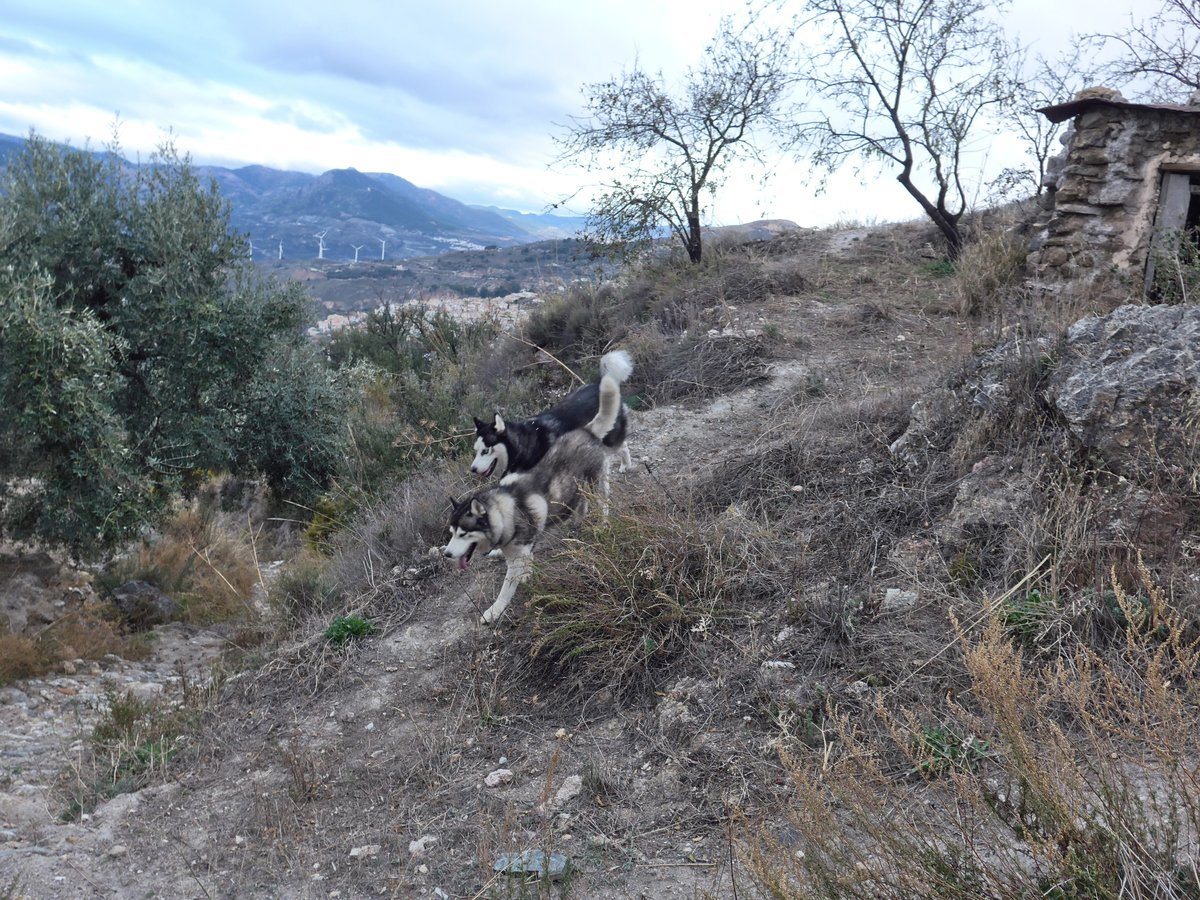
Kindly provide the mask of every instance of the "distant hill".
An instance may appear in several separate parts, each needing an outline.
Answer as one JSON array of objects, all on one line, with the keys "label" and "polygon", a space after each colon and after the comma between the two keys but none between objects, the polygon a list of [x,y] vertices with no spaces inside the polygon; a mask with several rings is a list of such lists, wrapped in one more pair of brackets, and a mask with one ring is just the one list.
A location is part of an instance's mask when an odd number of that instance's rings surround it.
[{"label": "distant hill", "polygon": [[473,209],[494,213],[516,224],[527,231],[535,234],[541,239],[570,238],[576,237],[579,231],[583,229],[586,223],[586,216],[564,216],[546,213],[527,213],[490,206],[474,206]]},{"label": "distant hill", "polygon": [[[231,223],[236,230],[247,235],[257,260],[284,259],[316,259],[322,241],[326,260],[353,260],[357,245],[361,260],[396,259],[435,255],[451,251],[511,246],[574,234],[581,219],[529,214],[471,206],[390,173],[362,173],[353,168],[332,170],[316,175],[252,165],[236,168],[197,166],[198,175],[214,179],[231,206]],[[0,166],[24,145],[24,138],[0,134]]]}]

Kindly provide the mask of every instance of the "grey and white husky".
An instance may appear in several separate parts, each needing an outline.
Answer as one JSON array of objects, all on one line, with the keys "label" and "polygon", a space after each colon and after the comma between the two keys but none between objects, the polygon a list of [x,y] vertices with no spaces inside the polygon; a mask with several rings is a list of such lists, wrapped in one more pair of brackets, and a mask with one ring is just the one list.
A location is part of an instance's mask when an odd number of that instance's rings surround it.
[{"label": "grey and white husky", "polygon": [[[529,419],[506,422],[498,412],[490,423],[475,417],[476,433],[475,456],[471,464],[471,472],[485,477],[527,472],[534,468],[558,439],[564,434],[582,428],[596,415],[599,405],[600,382],[606,377],[613,379],[618,385],[626,381],[633,371],[633,361],[627,352],[619,350],[606,353],[600,360],[600,381],[585,385],[563,398],[559,403]],[[614,426],[603,439],[604,446],[621,455],[620,471],[624,472],[631,464],[630,452],[625,443],[627,427],[627,410],[621,405]],[[607,493],[606,476],[601,483],[602,492]]]},{"label": "grey and white husky", "polygon": [[481,615],[483,624],[494,624],[505,611],[519,586],[530,574],[533,545],[548,526],[563,522],[587,506],[584,487],[601,482],[607,471],[609,450],[603,441],[616,427],[622,408],[619,383],[609,369],[598,384],[598,408],[589,423],[559,436],[536,464],[527,472],[507,474],[498,484],[479,491],[454,504],[449,523],[450,539],[442,551],[444,557],[455,560],[460,570],[465,569],[476,552],[501,551],[508,564],[504,580],[496,601]]}]

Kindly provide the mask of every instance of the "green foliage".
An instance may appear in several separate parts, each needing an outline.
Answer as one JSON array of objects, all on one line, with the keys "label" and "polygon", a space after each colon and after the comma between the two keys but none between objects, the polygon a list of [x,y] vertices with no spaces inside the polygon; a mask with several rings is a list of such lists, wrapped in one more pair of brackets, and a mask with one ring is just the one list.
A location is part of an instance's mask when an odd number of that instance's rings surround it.
[{"label": "green foliage", "polygon": [[1005,603],[1001,613],[1001,621],[1006,631],[1015,638],[1026,645],[1036,647],[1045,631],[1045,626],[1051,614],[1057,607],[1057,600],[1051,595],[1044,594],[1036,588],[1024,594],[1011,597]]},{"label": "green foliage", "polygon": [[394,308],[386,307],[371,313],[361,327],[341,330],[331,337],[325,352],[338,372],[361,383],[360,400],[353,409],[350,425],[352,443],[337,486],[319,503],[325,518],[313,536],[321,540],[340,526],[363,498],[377,493],[385,484],[410,474],[423,459],[466,454],[474,435],[469,414],[486,415],[499,408],[523,417],[545,401],[537,379],[514,374],[516,367],[497,353],[498,326],[492,321],[465,323],[417,305]]},{"label": "green foliage", "polygon": [[1181,230],[1174,230],[1161,234],[1152,253],[1154,271],[1150,294],[1158,303],[1179,304],[1194,302],[1200,289],[1200,248],[1194,233]]},{"label": "green foliage", "polygon": [[0,424],[0,529],[16,538],[34,538],[84,554],[111,547],[160,517],[172,495],[192,487],[208,472],[264,473],[275,491],[304,499],[318,494],[340,455],[343,385],[304,348],[307,302],[301,290],[263,279],[248,263],[241,240],[230,230],[228,208],[213,185],[204,187],[188,161],[167,145],[145,165],[131,168],[114,153],[100,155],[58,147],[33,135],[22,153],[9,161],[0,189],[0,403],[9,413]]},{"label": "green foliage", "polygon": [[371,622],[358,615],[336,617],[323,634],[328,642],[337,646],[341,646],[353,640],[368,636],[374,633],[377,629]]},{"label": "green foliage", "polygon": [[940,278],[952,276],[955,272],[955,265],[953,261],[949,260],[937,260],[927,264],[923,268],[927,274]]},{"label": "green foliage", "polygon": [[988,744],[977,739],[972,735],[965,735],[953,726],[924,727],[916,736],[916,752],[922,759],[910,772],[928,775],[953,770],[969,770],[975,768],[981,761],[991,756]]}]

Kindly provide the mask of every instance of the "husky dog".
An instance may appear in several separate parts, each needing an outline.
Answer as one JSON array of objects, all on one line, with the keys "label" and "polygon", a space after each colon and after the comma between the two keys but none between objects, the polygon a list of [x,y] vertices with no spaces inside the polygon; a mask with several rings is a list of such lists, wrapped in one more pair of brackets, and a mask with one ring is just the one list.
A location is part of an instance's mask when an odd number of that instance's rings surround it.
[{"label": "husky dog", "polygon": [[602,481],[606,472],[609,452],[604,439],[616,428],[622,410],[619,382],[612,374],[604,374],[597,388],[598,408],[590,423],[561,435],[528,472],[507,474],[498,484],[479,491],[454,504],[449,523],[450,540],[442,550],[444,558],[456,560],[459,570],[465,569],[476,551],[500,550],[508,563],[505,577],[496,601],[481,615],[483,624],[494,624],[506,610],[520,584],[530,573],[533,544],[547,527],[565,521],[587,505],[582,487]]},{"label": "husky dog", "polygon": [[[506,422],[498,412],[492,422],[474,418],[476,428],[475,457],[471,464],[471,472],[485,477],[527,472],[534,468],[560,436],[583,427],[596,413],[599,405],[600,381],[578,388],[554,406],[527,420]],[[625,443],[627,424],[626,409],[621,405],[614,427],[603,437],[604,446],[621,454],[620,472],[624,472],[631,464],[630,452]],[[620,350],[605,354],[600,361],[601,382],[606,376],[621,385],[633,371],[632,360],[627,352]],[[601,479],[601,492],[607,495],[607,473]]]}]

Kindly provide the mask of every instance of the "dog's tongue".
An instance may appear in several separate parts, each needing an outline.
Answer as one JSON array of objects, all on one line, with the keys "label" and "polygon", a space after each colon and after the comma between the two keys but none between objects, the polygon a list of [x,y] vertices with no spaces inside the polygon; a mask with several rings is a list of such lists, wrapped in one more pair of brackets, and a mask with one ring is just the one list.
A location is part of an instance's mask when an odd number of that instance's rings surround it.
[{"label": "dog's tongue", "polygon": [[462,571],[466,569],[468,565],[470,556],[465,554],[458,559],[458,569]]}]

